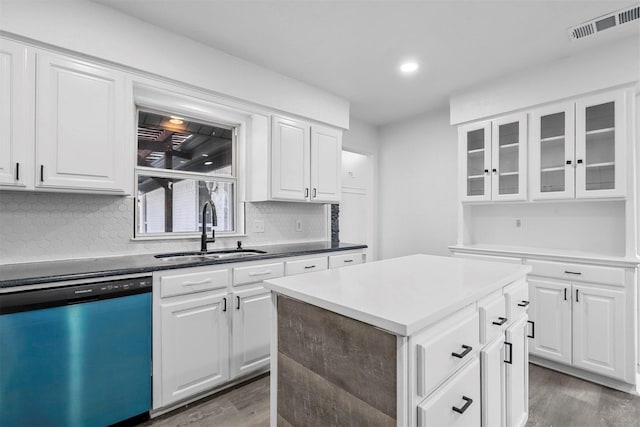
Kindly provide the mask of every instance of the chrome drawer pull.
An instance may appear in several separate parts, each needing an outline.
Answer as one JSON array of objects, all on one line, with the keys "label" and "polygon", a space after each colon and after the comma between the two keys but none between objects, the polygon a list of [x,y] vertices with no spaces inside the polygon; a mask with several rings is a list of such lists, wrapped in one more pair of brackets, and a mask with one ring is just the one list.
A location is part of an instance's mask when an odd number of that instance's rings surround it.
[{"label": "chrome drawer pull", "polygon": [[303,268],[308,269],[314,268],[317,266],[315,265],[309,265],[311,266],[306,266]]},{"label": "chrome drawer pull", "polygon": [[462,398],[465,402],[464,406],[462,408],[458,408],[454,406],[453,405],[452,410],[460,414],[463,414],[469,407],[473,402],[473,401],[471,398],[464,396]]},{"label": "chrome drawer pull", "polygon": [[249,276],[257,276],[271,274],[272,272],[272,270],[263,270],[265,271],[255,272],[251,272],[250,271]]},{"label": "chrome drawer pull", "polygon": [[353,259],[347,259],[349,260],[344,260],[344,263],[349,263],[353,262]]},{"label": "chrome drawer pull", "polygon": [[504,325],[507,321],[509,319],[502,317],[498,317],[499,321],[493,321],[492,324],[495,325],[500,326]]},{"label": "chrome drawer pull", "polygon": [[525,307],[529,305],[530,303],[529,301],[523,300],[522,302],[517,304],[517,305],[521,307]]},{"label": "chrome drawer pull", "polygon": [[565,270],[564,273],[566,274],[579,275],[583,274],[581,272],[577,272],[567,271]]},{"label": "chrome drawer pull", "polygon": [[198,281],[186,281],[182,283],[182,286],[189,286],[206,284],[207,283],[211,283],[212,280],[209,278]]},{"label": "chrome drawer pull", "polygon": [[462,359],[463,358],[469,353],[471,352],[472,348],[471,346],[463,345],[462,344],[462,348],[465,350],[461,353],[459,353],[451,352],[452,356]]},{"label": "chrome drawer pull", "polygon": [[535,322],[533,321],[528,320],[527,322],[531,324],[531,334],[526,336],[529,338],[535,338]]}]

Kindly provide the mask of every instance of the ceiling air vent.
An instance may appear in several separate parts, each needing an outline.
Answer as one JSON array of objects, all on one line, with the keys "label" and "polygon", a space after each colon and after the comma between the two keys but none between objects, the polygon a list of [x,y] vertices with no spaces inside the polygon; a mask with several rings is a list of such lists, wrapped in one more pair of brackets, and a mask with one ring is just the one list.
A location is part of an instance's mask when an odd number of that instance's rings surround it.
[{"label": "ceiling air vent", "polygon": [[572,40],[576,40],[597,34],[602,31],[622,25],[640,19],[640,6],[635,6],[630,8],[620,10],[594,19],[574,27],[569,28],[569,35]]}]

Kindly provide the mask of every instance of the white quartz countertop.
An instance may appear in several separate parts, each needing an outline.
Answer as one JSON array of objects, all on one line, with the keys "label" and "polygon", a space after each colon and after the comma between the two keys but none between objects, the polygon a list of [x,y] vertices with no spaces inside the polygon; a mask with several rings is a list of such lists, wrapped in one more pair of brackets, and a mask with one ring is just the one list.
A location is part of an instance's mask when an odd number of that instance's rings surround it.
[{"label": "white quartz countertop", "polygon": [[418,254],[405,257],[374,262],[337,269],[273,279],[264,282],[265,287],[275,292],[375,326],[398,335],[407,337],[492,292],[526,275],[531,270],[530,266]]}]

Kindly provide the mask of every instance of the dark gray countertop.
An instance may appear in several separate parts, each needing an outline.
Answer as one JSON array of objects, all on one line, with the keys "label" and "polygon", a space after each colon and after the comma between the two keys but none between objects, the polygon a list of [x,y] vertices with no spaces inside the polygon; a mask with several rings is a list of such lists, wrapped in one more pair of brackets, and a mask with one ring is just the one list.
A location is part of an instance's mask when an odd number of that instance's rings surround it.
[{"label": "dark gray countertop", "polygon": [[244,248],[266,251],[266,253],[244,258],[230,259],[214,259],[203,261],[164,261],[155,257],[151,254],[134,255],[40,262],[0,265],[0,289],[13,287],[82,279],[88,279],[131,274],[150,273],[154,271],[208,265],[245,262],[275,258],[299,256],[326,252],[351,250],[368,248],[362,244],[321,242],[258,246]]}]

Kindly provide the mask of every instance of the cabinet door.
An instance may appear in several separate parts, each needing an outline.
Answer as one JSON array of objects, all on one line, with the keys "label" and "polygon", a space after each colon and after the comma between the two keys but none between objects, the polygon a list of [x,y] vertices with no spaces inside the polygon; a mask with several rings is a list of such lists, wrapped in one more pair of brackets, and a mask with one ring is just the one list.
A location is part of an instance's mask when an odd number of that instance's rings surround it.
[{"label": "cabinet door", "polygon": [[268,366],[270,359],[271,292],[260,286],[245,290],[238,290],[233,293],[233,305],[232,363],[232,378]]},{"label": "cabinet door", "polygon": [[527,118],[525,113],[498,119],[492,122],[492,166],[491,170],[492,180],[492,200],[526,200],[527,179],[526,158],[527,154],[526,150],[527,130]]},{"label": "cabinet door", "polygon": [[530,354],[565,363],[570,364],[572,359],[571,310],[571,284],[535,279],[529,278],[530,298],[529,318],[534,324],[534,337],[530,342]]},{"label": "cabinet door", "polygon": [[510,327],[506,331],[506,353],[506,360],[510,362],[505,365],[505,381],[506,385],[505,389],[506,399],[506,425],[510,427],[519,427],[525,425],[528,417],[528,358],[527,317],[523,316]]},{"label": "cabinet door", "polygon": [[342,132],[336,129],[314,125],[311,130],[311,201],[320,202],[339,202],[341,198],[341,176]]},{"label": "cabinet door", "polygon": [[574,103],[561,103],[535,110],[531,114],[532,122],[530,158],[531,172],[531,200],[552,199],[569,199],[575,197],[575,160]]},{"label": "cabinet door", "polygon": [[165,302],[170,300],[162,300],[160,308],[161,315],[162,365],[162,406],[187,398],[199,392],[211,389],[229,379],[229,341],[227,315],[226,311],[230,308],[227,293],[202,296],[187,299],[181,299],[176,302]]},{"label": "cabinet door", "polygon": [[124,125],[125,86],[123,74],[89,63],[46,54],[38,54],[37,61],[36,144],[36,186],[46,188],[93,190],[122,194],[125,190],[126,158],[129,154]]},{"label": "cabinet door", "polygon": [[34,138],[33,130],[34,122],[33,104],[34,94],[33,90],[35,77],[33,52],[21,44],[0,38],[0,182],[0,186],[10,188],[22,188],[33,185],[33,161],[32,157]]},{"label": "cabinet door", "polygon": [[504,352],[505,346],[502,337],[481,350],[480,355],[481,364],[482,408],[481,412],[482,416],[482,427],[494,427],[505,426],[505,371]]},{"label": "cabinet door", "polygon": [[272,177],[271,196],[274,199],[305,201],[309,199],[310,193],[310,128],[307,124],[279,117],[274,117],[272,132],[272,152],[271,173]]},{"label": "cabinet door", "polygon": [[615,290],[592,286],[574,285],[573,318],[574,331],[573,346],[573,362],[574,366],[604,375],[617,378],[624,379],[625,341],[626,332],[625,317],[624,292]]},{"label": "cabinet door", "polygon": [[482,201],[491,199],[491,177],[490,173],[491,165],[491,126],[490,122],[465,126],[459,128],[459,143],[461,183],[462,183],[461,196],[461,201]]},{"label": "cabinet door", "polygon": [[582,99],[576,102],[576,197],[581,198],[606,197],[619,197],[625,195],[626,185],[626,149],[625,92],[619,92],[611,94],[604,94]]}]

